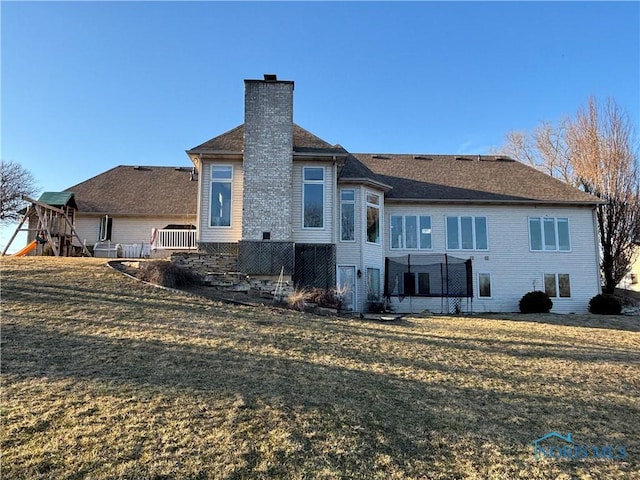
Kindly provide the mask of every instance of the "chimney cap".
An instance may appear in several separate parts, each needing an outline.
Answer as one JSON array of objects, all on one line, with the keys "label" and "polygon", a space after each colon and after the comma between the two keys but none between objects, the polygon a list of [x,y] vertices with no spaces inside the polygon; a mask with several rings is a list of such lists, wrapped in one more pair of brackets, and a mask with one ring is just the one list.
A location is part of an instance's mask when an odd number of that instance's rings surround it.
[{"label": "chimney cap", "polygon": [[277,82],[277,75],[275,74],[264,74],[264,81],[267,82]]}]

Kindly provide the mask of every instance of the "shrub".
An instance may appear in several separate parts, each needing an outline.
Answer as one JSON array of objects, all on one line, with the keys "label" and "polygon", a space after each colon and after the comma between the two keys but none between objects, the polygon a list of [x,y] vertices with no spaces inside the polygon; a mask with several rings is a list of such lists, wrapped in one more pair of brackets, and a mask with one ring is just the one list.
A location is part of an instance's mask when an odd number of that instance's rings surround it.
[{"label": "shrub", "polygon": [[367,309],[368,313],[378,314],[382,314],[386,312],[385,302],[381,301],[370,301],[367,305]]},{"label": "shrub", "polygon": [[609,315],[619,315],[622,309],[622,305],[619,299],[613,295],[609,294],[599,294],[593,297],[592,297],[589,303],[589,311],[594,314]]},{"label": "shrub", "polygon": [[152,283],[171,288],[183,286],[192,286],[201,283],[201,277],[196,273],[186,268],[179,266],[172,262],[166,261],[152,261],[150,262],[141,262],[140,267],[136,273],[136,277],[142,280]]},{"label": "shrub", "polygon": [[320,306],[330,308],[339,309],[341,302],[338,298],[334,289],[328,290],[323,289],[319,288],[313,288],[309,293],[308,301],[315,303]]},{"label": "shrub", "polygon": [[521,299],[519,303],[520,313],[547,313],[551,310],[553,303],[547,294],[541,291],[532,291],[525,294]]},{"label": "shrub", "polygon": [[296,290],[288,295],[287,300],[287,304],[292,308],[299,311],[304,311],[304,304],[310,299],[311,295],[307,290],[302,289],[300,290]]}]

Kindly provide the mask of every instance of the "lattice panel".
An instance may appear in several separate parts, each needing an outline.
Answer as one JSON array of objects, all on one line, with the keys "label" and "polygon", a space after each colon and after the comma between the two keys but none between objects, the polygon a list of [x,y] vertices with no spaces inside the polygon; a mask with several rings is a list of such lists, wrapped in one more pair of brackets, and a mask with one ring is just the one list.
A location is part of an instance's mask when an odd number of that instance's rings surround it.
[{"label": "lattice panel", "polygon": [[253,275],[279,275],[284,267],[284,275],[292,275],[294,271],[294,244],[290,242],[256,241],[241,241],[238,245],[238,270],[246,274]]},{"label": "lattice panel", "polygon": [[335,287],[336,283],[336,258],[335,245],[331,244],[296,244],[295,249],[295,267],[294,282],[297,288],[322,288],[328,290]]}]

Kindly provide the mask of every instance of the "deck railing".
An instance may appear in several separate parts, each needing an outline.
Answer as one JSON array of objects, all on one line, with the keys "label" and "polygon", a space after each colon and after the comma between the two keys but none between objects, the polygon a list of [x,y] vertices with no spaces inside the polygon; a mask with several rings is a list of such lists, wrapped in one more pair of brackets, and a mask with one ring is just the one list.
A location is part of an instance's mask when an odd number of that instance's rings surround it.
[{"label": "deck railing", "polygon": [[196,240],[197,236],[197,230],[175,229],[158,229],[155,232],[153,246],[154,249],[180,250],[188,250],[197,248],[197,244]]}]

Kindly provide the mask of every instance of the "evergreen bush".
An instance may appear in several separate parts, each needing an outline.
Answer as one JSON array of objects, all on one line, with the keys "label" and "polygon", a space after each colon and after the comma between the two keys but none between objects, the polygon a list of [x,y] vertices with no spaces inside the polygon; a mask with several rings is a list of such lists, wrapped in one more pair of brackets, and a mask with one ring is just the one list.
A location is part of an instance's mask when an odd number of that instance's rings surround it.
[{"label": "evergreen bush", "polygon": [[541,291],[532,291],[525,294],[521,299],[519,303],[520,313],[549,313],[553,305],[553,303],[547,294]]},{"label": "evergreen bush", "polygon": [[589,311],[594,314],[609,315],[619,315],[622,309],[622,305],[619,299],[613,295],[609,294],[599,294],[593,297],[592,297],[589,303]]}]

